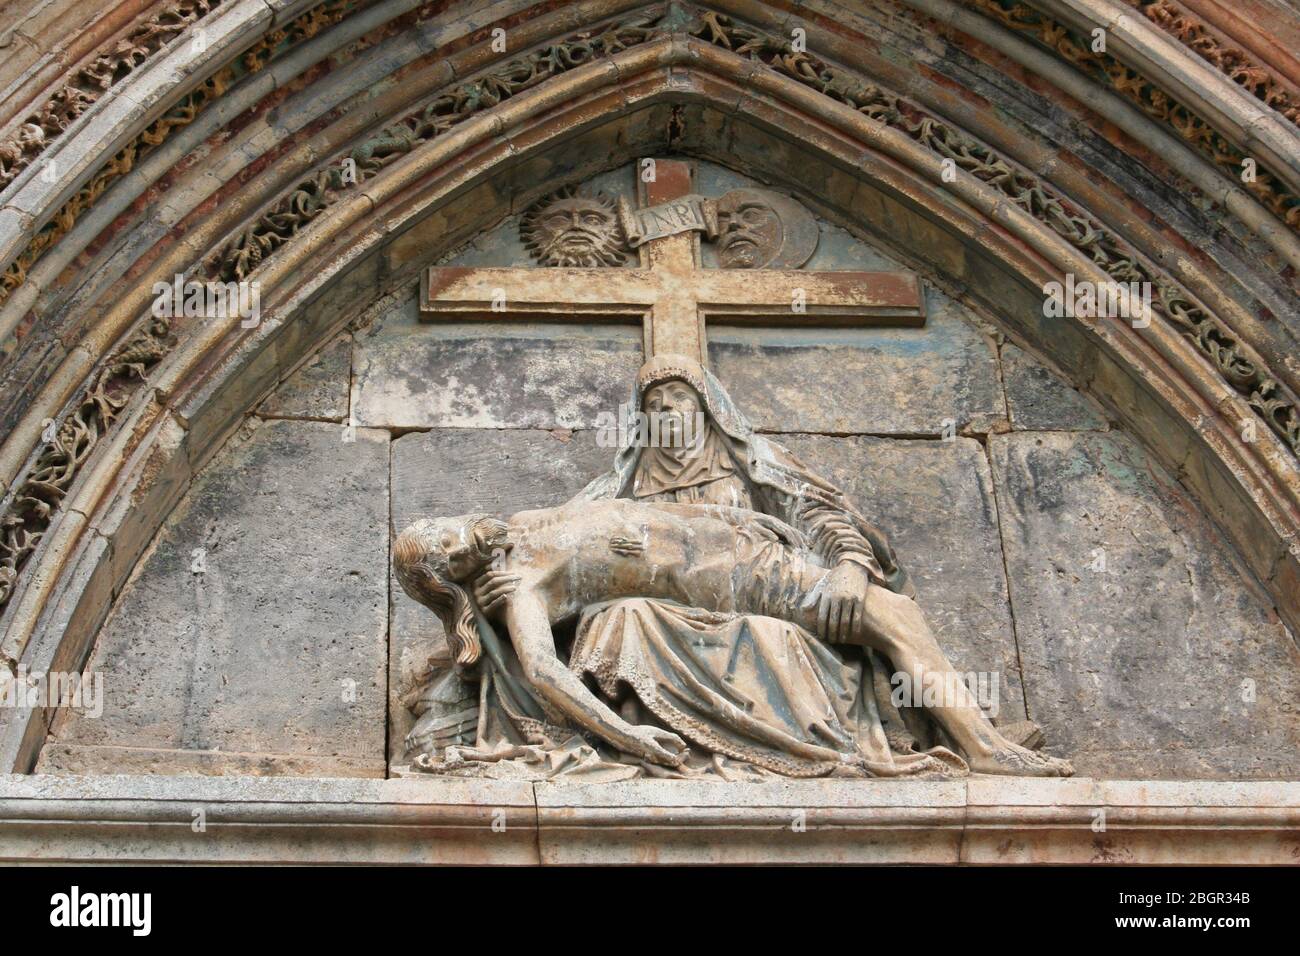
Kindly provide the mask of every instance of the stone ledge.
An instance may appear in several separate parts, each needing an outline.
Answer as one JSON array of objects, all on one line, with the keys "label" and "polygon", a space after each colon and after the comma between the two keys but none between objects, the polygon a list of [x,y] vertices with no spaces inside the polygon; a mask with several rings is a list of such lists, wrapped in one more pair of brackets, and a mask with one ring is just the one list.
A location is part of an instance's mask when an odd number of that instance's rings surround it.
[{"label": "stone ledge", "polygon": [[[14,775],[0,777],[0,862],[446,863],[571,864],[907,863],[912,864],[1121,863],[1131,865],[1190,863],[1285,864],[1300,861],[1300,782],[1214,782],[1055,780],[974,777],[959,781],[785,780],[759,784],[650,780],[594,785],[430,778],[394,780]],[[206,830],[194,831],[200,809]],[[1104,811],[1105,831],[1092,829]]]}]

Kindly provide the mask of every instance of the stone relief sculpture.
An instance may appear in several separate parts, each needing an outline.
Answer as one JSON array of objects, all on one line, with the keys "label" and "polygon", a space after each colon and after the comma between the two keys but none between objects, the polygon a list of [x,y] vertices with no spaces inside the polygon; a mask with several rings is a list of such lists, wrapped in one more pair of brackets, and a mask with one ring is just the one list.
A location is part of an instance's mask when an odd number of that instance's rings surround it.
[{"label": "stone relief sculpture", "polygon": [[[420,520],[402,532],[394,546],[394,570],[405,592],[440,616],[453,646],[457,666],[425,689],[421,719],[408,739],[422,769],[443,772],[543,775],[577,773],[607,779],[638,775],[902,776],[989,773],[1069,776],[1070,764],[1020,745],[1032,734],[1022,726],[1006,733],[992,724],[946,658],[913,598],[914,591],[886,538],[837,489],[776,443],[756,433],[714,376],[690,358],[662,354],[640,369],[631,406],[669,422],[663,433],[692,439],[630,444],[619,451],[613,467],[562,507],[517,513],[505,521],[483,514]],[[948,693],[932,707],[894,707],[889,675],[937,681]]]},{"label": "stone relief sculpture", "polygon": [[789,197],[770,190],[750,188],[732,190],[715,199],[693,194],[655,209],[634,211],[625,203],[617,204],[606,195],[568,186],[538,201],[520,219],[520,238],[535,261],[547,267],[595,267],[624,265],[637,245],[685,230],[697,230],[716,243],[719,262],[724,269],[794,269],[806,264],[816,249],[819,234],[815,219],[801,204]]},{"label": "stone relief sculpture", "polygon": [[565,187],[529,209],[520,220],[520,236],[531,255],[543,266],[594,267],[623,265],[630,252],[619,225],[614,202],[605,195]]},{"label": "stone relief sculpture", "polygon": [[804,265],[815,251],[818,240],[818,229],[815,219],[802,205],[789,197],[773,191],[749,188],[729,191],[716,201],[719,226],[717,242],[719,261],[724,268],[770,269],[792,269]]}]

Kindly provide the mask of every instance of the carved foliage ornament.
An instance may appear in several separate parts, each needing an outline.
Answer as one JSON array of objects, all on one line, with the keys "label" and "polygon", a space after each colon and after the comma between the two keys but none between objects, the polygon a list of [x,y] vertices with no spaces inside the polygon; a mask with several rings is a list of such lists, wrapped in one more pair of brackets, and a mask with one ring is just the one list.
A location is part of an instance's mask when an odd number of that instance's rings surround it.
[{"label": "carved foliage ornament", "polygon": [[790,44],[711,12],[701,14],[703,27],[693,34],[759,61],[876,120],[901,131],[942,158],[951,158],[958,167],[999,191],[1091,259],[1117,282],[1150,282],[1157,293],[1152,310],[1179,330],[1209,359],[1220,376],[1236,390],[1296,455],[1300,455],[1300,410],[1282,385],[1245,353],[1237,339],[1179,287],[1119,241],[1108,229],[1059,195],[1036,176],[1016,166],[979,141],[955,129],[895,95],[802,52],[793,51]]},{"label": "carved foliage ornament", "polygon": [[[968,0],[971,4],[1006,26],[1032,36],[1067,61],[1134,102],[1149,116],[1170,127],[1228,175],[1233,182],[1239,182],[1245,154],[1202,118],[1171,98],[1148,79],[1107,53],[1093,53],[1089,43],[1058,22],[1015,0]],[[1300,230],[1300,199],[1280,179],[1257,166],[1255,180],[1241,184],[1290,228]]]},{"label": "carved foliage ornament", "polygon": [[1300,125],[1300,104],[1294,92],[1269,70],[1255,62],[1249,53],[1224,40],[1202,21],[1169,0],[1123,0],[1130,6],[1142,12],[1146,18],[1211,64],[1252,95],[1296,125]]},{"label": "carved foliage ornament", "polygon": [[220,5],[223,0],[184,0],[172,4],[137,27],[95,57],[89,65],[81,68],[14,132],[0,144],[0,186],[7,185],[80,115],[110,88],[117,84],[190,26]]},{"label": "carved foliage ornament", "polygon": [[648,13],[586,31],[513,60],[474,79],[459,84],[343,156],[336,157],[272,205],[250,226],[217,253],[209,268],[224,281],[238,281],[247,277],[268,255],[310,223],[348,187],[342,176],[342,160],[350,157],[355,167],[356,181],[362,183],[405,154],[484,109],[490,108],[517,94],[601,56],[614,54],[663,34],[654,28],[661,14]]},{"label": "carved foliage ornament", "polygon": [[156,317],[109,358],[61,425],[49,436],[29,474],[18,487],[0,522],[0,608],[11,598],[21,566],[34,551],[84,463],[146,375],[147,370],[159,362],[169,347],[170,320]]},{"label": "carved foliage ornament", "polygon": [[234,63],[216,72],[155,121],[100,169],[51,219],[0,277],[0,306],[25,281],[32,265],[55,243],[68,233],[80,218],[116,180],[130,172],[138,160],[163,143],[176,129],[189,125],[213,101],[241,77],[261,70],[273,56],[290,46],[313,36],[326,26],[339,21],[358,4],[353,0],[334,0],[304,14],[282,29],[269,32]]}]

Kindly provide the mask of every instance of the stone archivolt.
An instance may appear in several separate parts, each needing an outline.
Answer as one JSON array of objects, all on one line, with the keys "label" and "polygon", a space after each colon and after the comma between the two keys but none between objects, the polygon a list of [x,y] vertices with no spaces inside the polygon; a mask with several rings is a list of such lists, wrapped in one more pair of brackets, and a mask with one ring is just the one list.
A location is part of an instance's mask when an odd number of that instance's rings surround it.
[{"label": "stone archivolt", "polygon": [[[1036,176],[930,112],[845,69],[791,47],[788,41],[719,13],[677,7],[611,20],[479,72],[440,93],[430,102],[335,158],[269,208],[264,206],[254,222],[208,257],[209,275],[231,279],[246,278],[302,233],[307,244],[317,241],[309,228],[326,207],[358,205],[355,188],[336,177],[340,158],[354,159],[359,184],[376,180],[393,164],[467,121],[561,75],[657,40],[680,49],[687,34],[692,55],[703,47],[745,59],[754,70],[767,69],[908,138],[938,158],[946,158],[1052,232],[1097,267],[1119,281],[1152,281],[1158,290],[1156,308],[1172,328],[1186,337],[1294,453],[1300,449],[1300,426],[1293,398],[1227,327],[1172,280],[1161,275],[1099,221]],[[123,362],[120,352],[98,371],[59,429],[60,447],[40,455],[18,494],[30,503],[19,509],[11,495],[5,520],[14,559],[0,606],[9,597],[17,570],[32,550],[66,489],[121,406],[122,395],[140,380],[138,373],[163,359],[164,336],[152,325],[131,341],[149,350],[149,361]],[[218,352],[238,337],[180,328]],[[277,46],[290,40],[267,38],[247,68],[260,69]],[[221,90],[212,87],[188,116],[169,127],[184,125]],[[349,5],[333,4],[312,11],[330,10],[341,20]],[[6,656],[23,649],[21,644],[5,646]],[[379,205],[368,192],[361,204]],[[65,233],[79,213],[68,213]],[[173,376],[162,394],[177,387]]]},{"label": "stone archivolt", "polygon": [[1247,52],[1216,35],[1212,27],[1169,0],[1123,0],[1129,5],[1141,11],[1146,18],[1210,63],[1252,95],[1296,125],[1300,125],[1300,103],[1295,92],[1269,69],[1261,65]]},{"label": "stone archivolt", "polygon": [[441,94],[424,107],[389,126],[295,187],[221,250],[208,266],[210,273],[226,281],[246,279],[272,251],[290,239],[340,197],[351,184],[343,179],[343,159],[353,161],[356,182],[363,182],[400,157],[465,120],[555,76],[663,34],[662,28],[656,29],[659,13],[641,15],[580,33],[480,75]]},{"label": "stone archivolt", "polygon": [[[223,68],[114,157],[63,207],[0,276],[0,306],[25,280],[29,267],[57,242],[117,179],[131,170],[142,153],[162,143],[174,128],[185,125],[241,76],[261,70],[272,56],[367,5],[353,0],[331,0],[303,14],[286,28],[272,30],[242,56],[240,66]],[[410,117],[352,151],[359,168],[372,172],[388,157],[399,155],[476,111],[492,105],[555,74],[647,39],[634,33],[659,18],[649,14],[619,27],[626,35],[573,38],[550,48],[544,56],[514,61],[428,106],[423,117]],[[163,11],[81,71],[78,81],[89,89],[74,94],[75,82],[56,93],[34,123],[30,119],[0,149],[0,184],[10,182],[59,132],[103,91],[129,73],[166,42],[214,8],[221,0],[198,0]],[[1235,178],[1245,153],[1151,82],[1106,54],[1095,54],[1070,30],[1026,5],[995,0],[973,0],[973,4],[1012,29],[1033,34],[1068,62],[1091,69],[1098,78],[1139,102],[1145,111],[1191,141]],[[227,278],[251,271],[266,254],[324,207],[328,190],[339,188],[339,169],[332,168],[303,183],[222,251],[221,271]],[[1267,72],[1246,63],[1240,50],[1222,52],[1214,39],[1184,16],[1176,18],[1166,1],[1127,0],[1164,28],[1176,31],[1192,48],[1275,109],[1289,102],[1275,82],[1260,94]],[[766,62],[850,105],[865,86],[844,71],[800,72],[816,60],[790,51],[788,41],[754,31],[735,48],[742,55],[766,57]],[[1267,171],[1247,186],[1292,228],[1300,226],[1300,200]],[[708,41],[731,49],[728,33],[745,28],[709,24]],[[73,113],[55,104],[73,100],[79,104]],[[1259,404],[1275,406],[1281,399],[1265,395]],[[1296,122],[1296,107],[1284,115]],[[1219,340],[1216,349],[1233,348]],[[705,11],[705,20],[718,15]]]},{"label": "stone archivolt", "polygon": [[49,143],[64,132],[69,124],[113,86],[119,83],[167,44],[220,5],[223,0],[185,0],[172,3],[99,53],[90,63],[82,67],[0,144],[0,187],[11,182],[41,154]]},{"label": "stone archivolt", "polygon": [[[26,281],[28,270],[48,249],[58,242],[116,181],[131,171],[139,160],[165,142],[176,129],[189,125],[201,111],[225,93],[228,88],[241,77],[260,71],[278,54],[297,43],[313,36],[325,27],[339,21],[357,6],[355,0],[332,0],[300,16],[285,28],[271,31],[241,56],[237,62],[217,72],[160,117],[102,167],[85,186],[66,202],[0,277],[0,306]],[[32,156],[13,168],[14,177],[40,153],[38,149]],[[66,117],[69,122],[94,100],[88,99],[82,103],[76,114]],[[217,5],[218,1],[200,5],[204,13]],[[0,159],[4,158],[4,147],[0,147]],[[196,14],[189,19],[195,20],[202,14]],[[42,149],[47,140],[41,137]]]},{"label": "stone archivolt", "polygon": [[147,372],[161,360],[170,344],[170,319],[157,317],[106,360],[74,408],[44,445],[23,482],[17,487],[0,521],[0,608],[9,601],[20,569],[36,548],[82,466],[127,403],[129,397],[146,379]]},{"label": "stone archivolt", "polygon": [[[1032,35],[1057,54],[1136,103],[1146,114],[1168,126],[1231,177],[1240,176],[1247,154],[1204,119],[1171,97],[1157,85],[1110,54],[1093,52],[1087,42],[1065,26],[1027,5],[1011,0],[970,0],[976,7],[1016,31]],[[1259,167],[1255,180],[1244,184],[1275,215],[1293,229],[1300,229],[1300,199],[1276,176]]]}]

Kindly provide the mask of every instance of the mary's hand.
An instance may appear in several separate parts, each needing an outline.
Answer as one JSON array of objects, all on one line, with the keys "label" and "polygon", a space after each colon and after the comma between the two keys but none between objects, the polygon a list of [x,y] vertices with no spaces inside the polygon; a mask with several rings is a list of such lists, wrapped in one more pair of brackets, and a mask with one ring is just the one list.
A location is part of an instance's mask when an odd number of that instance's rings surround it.
[{"label": "mary's hand", "polygon": [[485,616],[489,616],[499,609],[505,601],[517,588],[520,577],[503,569],[497,570],[490,566],[474,581],[473,590],[475,599]]},{"label": "mary's hand", "polygon": [[796,549],[807,548],[806,538],[799,530],[775,517],[761,512],[752,512],[749,516],[752,521],[759,526],[776,540]]}]

